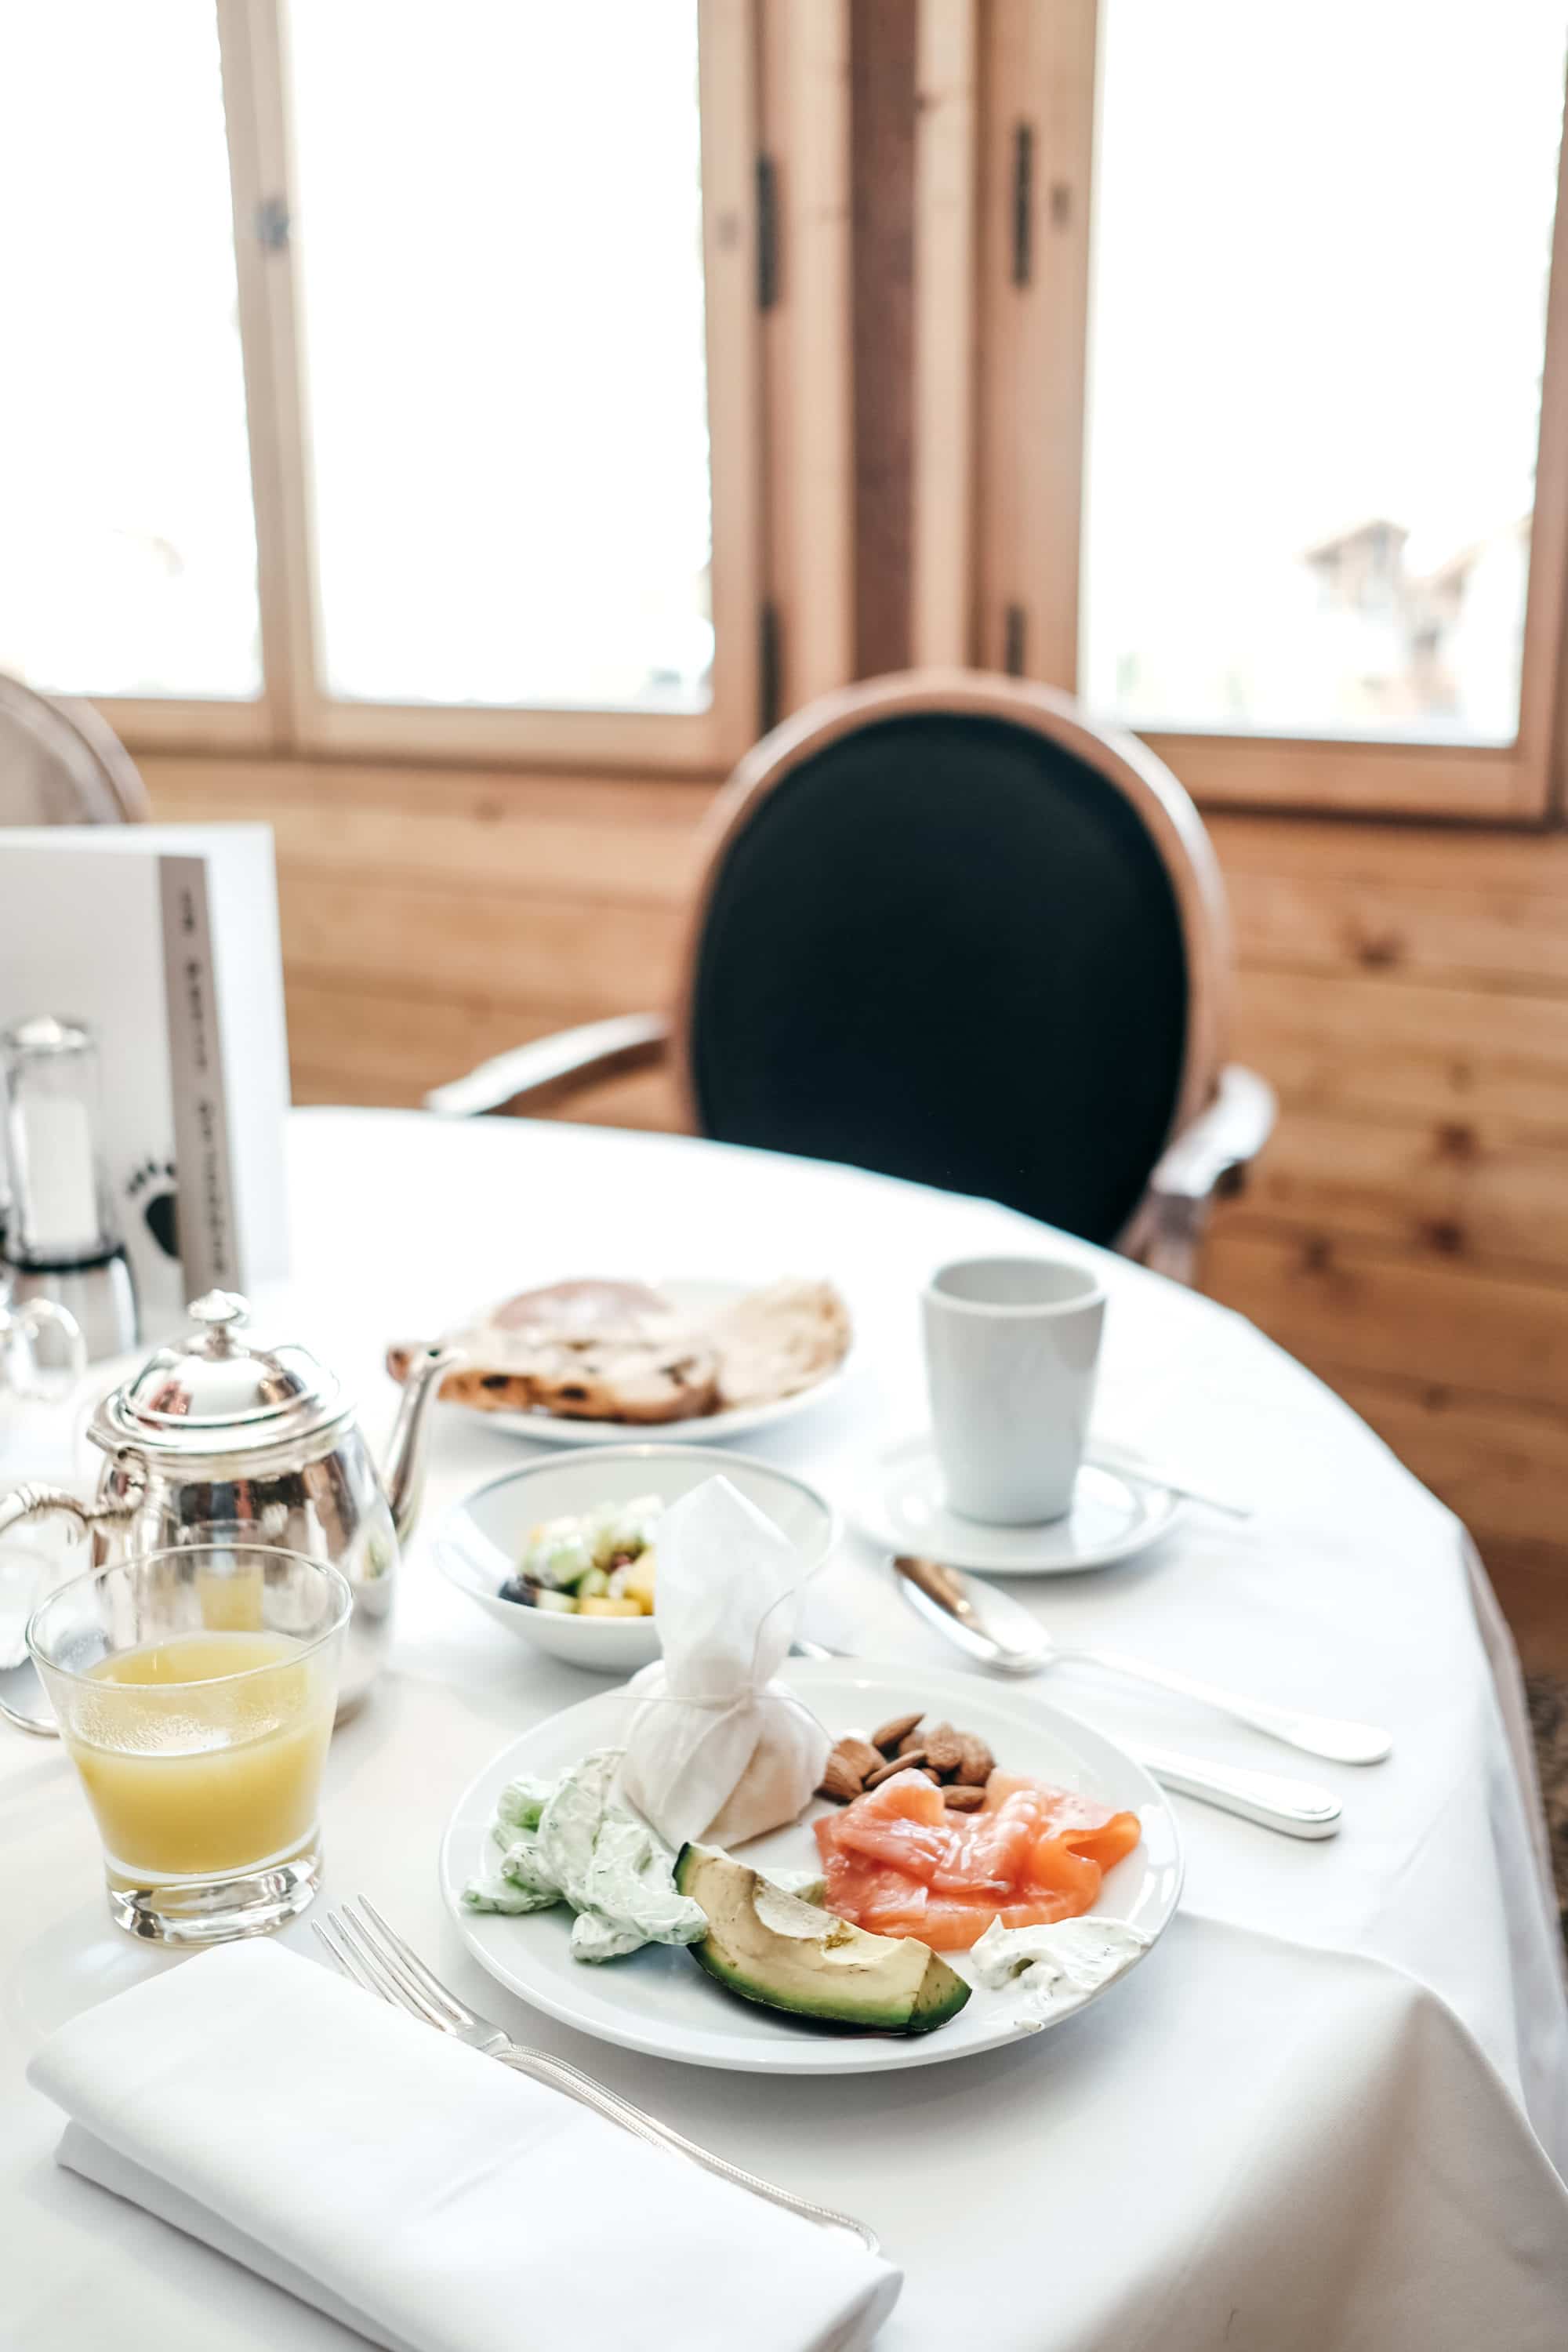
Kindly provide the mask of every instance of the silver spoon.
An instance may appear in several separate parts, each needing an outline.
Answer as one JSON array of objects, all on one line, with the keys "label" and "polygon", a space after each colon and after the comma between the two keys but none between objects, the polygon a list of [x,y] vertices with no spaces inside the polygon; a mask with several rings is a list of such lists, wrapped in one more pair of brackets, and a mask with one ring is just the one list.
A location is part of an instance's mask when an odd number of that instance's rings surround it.
[{"label": "silver spoon", "polygon": [[58,1725],[51,1711],[32,1657],[25,1656],[20,1662],[0,1670],[0,1717],[22,1731],[41,1737],[58,1738]]},{"label": "silver spoon", "polygon": [[1254,1506],[1207,1486],[1194,1484],[1145,1459],[1136,1449],[1111,1439],[1090,1435],[1085,1460],[1122,1478],[1158,1488],[1198,1503],[1225,1515],[1244,1520],[1253,1517]]},{"label": "silver spoon", "polygon": [[1101,1646],[1056,1644],[1022,1606],[992,1591],[985,1591],[983,1609],[971,1581],[943,1563],[906,1554],[894,1559],[893,1567],[907,1601],[921,1614],[996,1673],[1032,1675],[1068,1660],[1079,1661],[1198,1700],[1285,1743],[1329,1760],[1358,1764],[1378,1763],[1391,1754],[1393,1735],[1379,1727],[1282,1707],[1249,1698],[1168,1668]]},{"label": "silver spoon", "polygon": [[[1269,1772],[1225,1765],[1165,1749],[1122,1743],[1126,1752],[1164,1786],[1254,1822],[1300,1839],[1321,1840],[1338,1833],[1343,1811],[1334,1793],[1320,1785]],[[801,1637],[792,1644],[792,1654],[822,1662],[852,1655]]]}]

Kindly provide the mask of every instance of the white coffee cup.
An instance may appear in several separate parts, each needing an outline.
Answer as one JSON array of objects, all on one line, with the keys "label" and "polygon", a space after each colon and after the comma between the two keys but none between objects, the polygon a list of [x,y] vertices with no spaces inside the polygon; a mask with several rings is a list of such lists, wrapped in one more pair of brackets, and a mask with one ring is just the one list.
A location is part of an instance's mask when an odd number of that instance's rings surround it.
[{"label": "white coffee cup", "polygon": [[963,1517],[997,1525],[1035,1524],[1062,1517],[1069,1509],[1089,1433],[1105,1309],[1105,1295],[1097,1272],[1079,1260],[1064,1257],[986,1257],[955,1262],[938,1270],[922,1295],[924,1339],[934,1442],[950,1507]]}]

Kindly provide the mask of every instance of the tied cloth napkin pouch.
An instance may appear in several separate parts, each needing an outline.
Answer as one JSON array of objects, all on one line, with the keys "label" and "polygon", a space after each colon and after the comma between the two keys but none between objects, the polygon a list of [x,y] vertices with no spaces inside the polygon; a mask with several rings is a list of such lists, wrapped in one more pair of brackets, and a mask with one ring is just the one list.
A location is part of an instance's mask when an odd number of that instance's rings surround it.
[{"label": "tied cloth napkin pouch", "polygon": [[[618,2128],[561,2095],[367,1996],[321,1967],[274,1944],[237,1943],[194,1958],[67,2022],[34,2057],[28,2078],[69,2117],[57,2159],[394,2352],[613,2352],[654,2341],[700,2352],[863,2352],[898,2297],[901,2274],[848,2236],[784,2211]],[[134,2307],[101,2310],[101,2336],[137,2340]],[[189,2270],[192,2326],[199,2328],[205,2278]],[[281,2314],[266,2324],[279,2344],[291,2334]]]},{"label": "tied cloth napkin pouch", "polygon": [[821,1779],[831,1744],[827,1732],[805,1706],[773,1676],[789,1649],[798,1621],[803,1577],[800,1555],[778,1528],[720,1475],[692,1491],[663,1513],[658,1538],[658,1616],[663,1657],[634,1676],[627,1688],[641,1699],[626,1743],[621,1782],[626,1796],[672,1849],[692,1840],[732,1846],[781,1826],[800,1815]]}]

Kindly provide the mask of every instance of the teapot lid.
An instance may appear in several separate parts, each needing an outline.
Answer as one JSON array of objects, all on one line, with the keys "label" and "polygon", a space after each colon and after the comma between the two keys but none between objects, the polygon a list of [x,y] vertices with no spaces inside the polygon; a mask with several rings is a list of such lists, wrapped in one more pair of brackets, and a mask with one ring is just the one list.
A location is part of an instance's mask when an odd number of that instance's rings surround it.
[{"label": "teapot lid", "polygon": [[245,1337],[250,1307],[238,1294],[214,1289],[189,1306],[193,1329],[153,1353],[135,1374],[103,1401],[95,1434],[113,1444],[132,1444],[143,1452],[205,1456],[250,1450],[311,1434],[339,1418],[350,1404],[341,1381],[300,1342],[264,1347]]}]

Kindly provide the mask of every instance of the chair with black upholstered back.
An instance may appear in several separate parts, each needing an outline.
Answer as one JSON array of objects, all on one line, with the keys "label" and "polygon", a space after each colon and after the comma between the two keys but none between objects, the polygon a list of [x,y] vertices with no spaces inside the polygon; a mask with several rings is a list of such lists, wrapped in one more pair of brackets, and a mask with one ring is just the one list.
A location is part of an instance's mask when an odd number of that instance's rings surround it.
[{"label": "chair with black upholstered back", "polygon": [[921,673],[877,681],[828,697],[776,730],[746,757],[717,805],[688,940],[684,989],[676,1016],[632,1015],[521,1047],[430,1096],[430,1108],[450,1114],[553,1107],[574,1087],[674,1050],[693,1125],[716,1139],[842,1161],[1002,1202],[1086,1239],[1119,1245],[1187,1278],[1209,1197],[1261,1148],[1273,1106],[1263,1082],[1222,1062],[1229,951],[1223,889],[1206,835],[1189,799],[1162,764],[1132,739],[1091,727],[1067,697],[975,673]]}]

